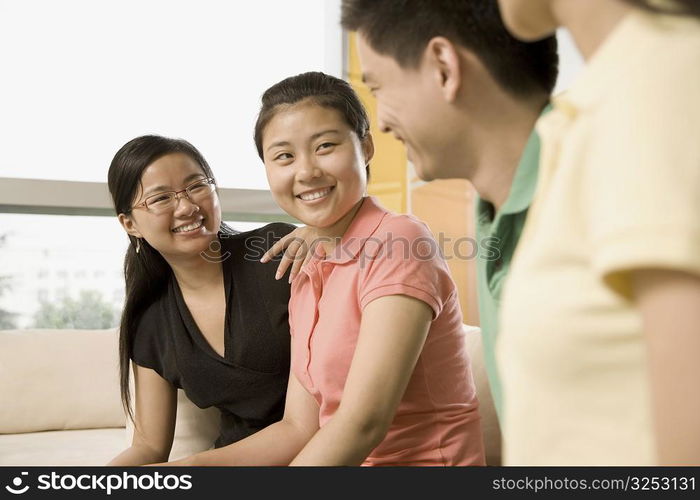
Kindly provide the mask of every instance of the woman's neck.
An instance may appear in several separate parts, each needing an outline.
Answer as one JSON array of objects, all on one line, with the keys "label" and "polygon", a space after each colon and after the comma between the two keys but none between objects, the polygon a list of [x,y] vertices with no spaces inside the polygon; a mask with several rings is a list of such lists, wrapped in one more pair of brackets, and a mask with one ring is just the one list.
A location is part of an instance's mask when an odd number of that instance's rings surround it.
[{"label": "woman's neck", "polygon": [[365,198],[363,197],[360,201],[355,204],[348,212],[332,225],[327,227],[322,228],[316,227],[315,229],[317,237],[321,239],[322,245],[326,255],[330,255],[353,221]]},{"label": "woman's neck", "polygon": [[212,287],[219,287],[223,282],[222,259],[220,251],[215,252],[210,250],[190,258],[173,260],[166,259],[170,265],[176,278],[181,290],[185,293],[193,292],[198,293],[204,292]]},{"label": "woman's neck", "polygon": [[620,0],[557,0],[553,7],[553,13],[556,19],[566,28],[570,31],[575,42],[584,59],[588,62],[618,24],[634,8]]}]

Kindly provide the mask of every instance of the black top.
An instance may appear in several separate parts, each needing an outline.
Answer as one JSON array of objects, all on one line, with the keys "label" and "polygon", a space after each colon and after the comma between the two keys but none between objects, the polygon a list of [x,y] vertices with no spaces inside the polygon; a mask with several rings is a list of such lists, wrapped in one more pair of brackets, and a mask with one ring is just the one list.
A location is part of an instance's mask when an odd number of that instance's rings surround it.
[{"label": "black top", "polygon": [[295,229],[290,224],[274,223],[252,231],[231,235],[219,233],[226,298],[225,333],[225,354],[223,358],[209,345],[194,321],[173,274],[163,293],[143,313],[133,342],[132,359],[137,364],[154,370],[175,386],[184,390],[189,399],[200,408],[215,406],[221,411],[220,434],[214,446],[220,447],[242,439],[282,418],[289,370],[290,344],[288,317],[289,285],[286,279],[274,280],[279,259],[263,264],[258,261],[273,242]]}]

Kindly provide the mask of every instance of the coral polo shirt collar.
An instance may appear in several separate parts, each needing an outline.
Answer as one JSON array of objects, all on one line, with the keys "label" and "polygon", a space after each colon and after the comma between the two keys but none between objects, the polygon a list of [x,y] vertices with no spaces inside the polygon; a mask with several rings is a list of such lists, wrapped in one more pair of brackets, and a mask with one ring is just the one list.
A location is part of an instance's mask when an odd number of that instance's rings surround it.
[{"label": "coral polo shirt collar", "polygon": [[343,264],[357,259],[364,246],[367,241],[375,232],[383,219],[388,212],[380,205],[376,198],[369,196],[363,198],[362,203],[351,223],[332,253],[326,256],[325,261],[339,264]]}]

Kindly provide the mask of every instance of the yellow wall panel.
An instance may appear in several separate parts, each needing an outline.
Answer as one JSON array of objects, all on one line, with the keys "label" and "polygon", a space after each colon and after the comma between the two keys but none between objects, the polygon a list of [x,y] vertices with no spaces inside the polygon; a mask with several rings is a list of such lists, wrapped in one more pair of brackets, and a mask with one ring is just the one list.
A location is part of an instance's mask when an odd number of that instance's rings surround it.
[{"label": "yellow wall panel", "polygon": [[350,33],[348,41],[348,53],[347,78],[357,93],[366,108],[370,118],[370,129],[375,143],[375,155],[370,164],[371,173],[368,188],[369,194],[376,196],[387,209],[402,213],[407,212],[407,159],[404,146],[390,134],[382,133],[378,128],[376,116],[376,101],[361,80],[361,69],[355,45],[355,33]]},{"label": "yellow wall panel", "polygon": [[479,325],[478,308],[476,289],[476,247],[473,205],[474,207],[474,190],[467,180],[455,179],[453,180],[436,180],[415,188],[411,192],[412,213],[427,224],[441,247],[453,278],[457,286],[464,322],[473,325]]}]

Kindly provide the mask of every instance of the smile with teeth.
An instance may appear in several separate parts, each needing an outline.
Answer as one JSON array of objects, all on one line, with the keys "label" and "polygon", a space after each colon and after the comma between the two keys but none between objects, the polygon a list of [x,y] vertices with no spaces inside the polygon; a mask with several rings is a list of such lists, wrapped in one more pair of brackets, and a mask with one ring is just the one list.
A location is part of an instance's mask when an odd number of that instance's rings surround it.
[{"label": "smile with teeth", "polygon": [[331,186],[315,191],[301,194],[296,196],[304,201],[311,201],[327,196],[335,186]]},{"label": "smile with teeth", "polygon": [[172,230],[172,231],[176,233],[192,231],[197,229],[201,227],[203,223],[203,219],[201,220],[196,222],[188,225],[182,226],[180,226]]}]

